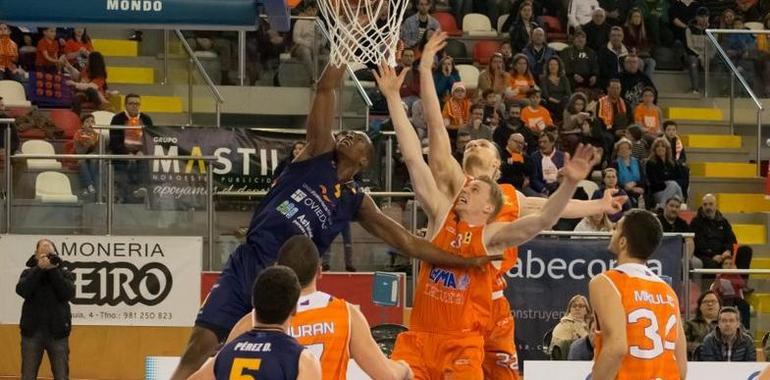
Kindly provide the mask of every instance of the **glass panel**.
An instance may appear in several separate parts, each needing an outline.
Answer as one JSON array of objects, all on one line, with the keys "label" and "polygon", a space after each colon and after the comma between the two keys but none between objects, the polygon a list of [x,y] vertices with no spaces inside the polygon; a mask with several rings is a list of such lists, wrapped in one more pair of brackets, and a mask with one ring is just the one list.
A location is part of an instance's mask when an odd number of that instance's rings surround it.
[{"label": "glass panel", "polygon": [[[735,32],[722,32],[714,34],[720,46],[754,93],[759,98],[770,96],[770,45],[770,31],[756,31],[752,33],[741,33]],[[706,81],[710,96],[720,96],[729,97],[730,75],[730,69],[722,56],[715,52],[715,48],[709,39],[709,50],[715,54],[710,67],[712,71]],[[735,98],[750,98],[749,94],[736,78],[735,85]]]}]

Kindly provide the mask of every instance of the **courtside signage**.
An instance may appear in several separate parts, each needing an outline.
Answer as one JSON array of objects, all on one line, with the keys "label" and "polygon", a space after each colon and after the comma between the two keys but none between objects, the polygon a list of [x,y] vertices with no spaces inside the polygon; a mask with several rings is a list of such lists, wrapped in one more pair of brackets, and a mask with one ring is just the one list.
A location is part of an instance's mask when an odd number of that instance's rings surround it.
[{"label": "courtside signage", "polygon": [[16,284],[22,271],[26,268],[25,264],[33,253],[36,241],[44,237],[50,239],[63,262],[62,266],[75,275],[75,296],[71,303],[73,325],[171,326],[193,326],[199,303],[202,242],[202,237],[63,236],[11,235],[0,235],[0,253],[3,263],[0,269],[0,322],[4,324],[15,324],[19,322],[23,299],[14,292]]},{"label": "courtside signage", "polygon": [[[755,380],[760,372],[768,365],[764,362],[748,362],[744,363],[734,362],[688,362],[687,378],[701,380]],[[593,362],[589,361],[524,361],[524,375],[527,380],[590,380]]]}]

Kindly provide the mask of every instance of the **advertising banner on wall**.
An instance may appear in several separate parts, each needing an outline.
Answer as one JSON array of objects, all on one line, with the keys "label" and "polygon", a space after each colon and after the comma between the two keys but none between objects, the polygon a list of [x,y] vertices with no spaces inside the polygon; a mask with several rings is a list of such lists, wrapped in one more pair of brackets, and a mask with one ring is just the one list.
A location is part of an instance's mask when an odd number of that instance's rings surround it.
[{"label": "advertising banner on wall", "polygon": [[[608,239],[595,239],[557,238],[540,236],[520,247],[518,264],[505,275],[508,285],[505,294],[510,303],[511,310],[516,322],[516,343],[520,360],[541,360],[547,358],[542,346],[549,344],[542,339],[548,331],[554,328],[566,311],[569,300],[575,295],[580,294],[588,296],[588,285],[591,278],[617,265],[614,256],[607,250]],[[661,245],[656,252],[648,261],[647,265],[656,274],[672,282],[675,291],[681,296],[682,247],[683,241],[681,237],[665,237]]]},{"label": "advertising banner on wall", "polygon": [[[270,188],[274,170],[287,153],[294,141],[305,138],[303,136],[261,132],[248,129],[153,127],[145,129],[145,154],[172,158],[174,156],[216,156],[213,173],[216,191],[263,191]],[[149,188],[150,204],[153,209],[202,209],[206,207],[207,184],[207,164],[201,160],[187,160],[183,161],[170,159],[151,161],[149,166],[150,174],[150,184]]]},{"label": "advertising banner on wall", "polygon": [[[726,379],[737,380],[756,380],[759,373],[768,365],[764,362],[747,362],[743,363],[735,362],[688,362],[687,379],[708,380],[722,380]],[[524,375],[527,380],[590,380],[593,362],[589,361],[526,361]]]},{"label": "advertising banner on wall", "polygon": [[72,325],[168,326],[193,326],[200,302],[199,298],[202,245],[202,237],[60,236],[13,235],[0,235],[0,254],[3,264],[0,269],[0,323],[7,324],[19,323],[23,299],[14,290],[21,274],[34,251],[37,241],[43,238],[51,240],[62,261],[61,267],[73,273],[75,280],[75,295],[71,303]]}]

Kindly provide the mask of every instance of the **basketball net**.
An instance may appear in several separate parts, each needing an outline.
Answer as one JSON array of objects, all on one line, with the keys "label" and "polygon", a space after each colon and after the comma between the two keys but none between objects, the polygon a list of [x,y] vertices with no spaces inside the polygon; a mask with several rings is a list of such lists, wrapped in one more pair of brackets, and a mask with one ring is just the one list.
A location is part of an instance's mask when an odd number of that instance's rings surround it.
[{"label": "basketball net", "polygon": [[365,65],[369,63],[379,64],[383,59],[393,67],[396,63],[396,53],[402,21],[408,4],[408,0],[318,0],[318,6],[323,17],[322,26],[327,32],[330,40],[330,63],[336,66],[351,63],[359,63]]}]

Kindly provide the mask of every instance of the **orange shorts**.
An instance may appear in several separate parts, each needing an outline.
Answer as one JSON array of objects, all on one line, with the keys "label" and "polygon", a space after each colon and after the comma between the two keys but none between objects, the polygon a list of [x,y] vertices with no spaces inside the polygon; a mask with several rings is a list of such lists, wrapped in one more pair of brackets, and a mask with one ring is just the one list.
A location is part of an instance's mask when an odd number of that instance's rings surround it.
[{"label": "orange shorts", "polygon": [[485,353],[483,365],[483,371],[486,379],[518,380],[518,362],[514,339],[514,321],[508,300],[503,296],[499,296],[499,298],[493,299],[491,318],[491,322],[487,330],[484,338],[485,342],[484,349]]},{"label": "orange shorts", "polygon": [[414,374],[414,380],[429,380],[433,379],[452,380],[483,380],[484,376],[482,368],[483,355],[483,337],[476,335],[463,336],[453,335],[447,335],[409,331],[402,333],[398,336],[394,350],[391,356],[392,360],[404,360],[409,364]]}]

